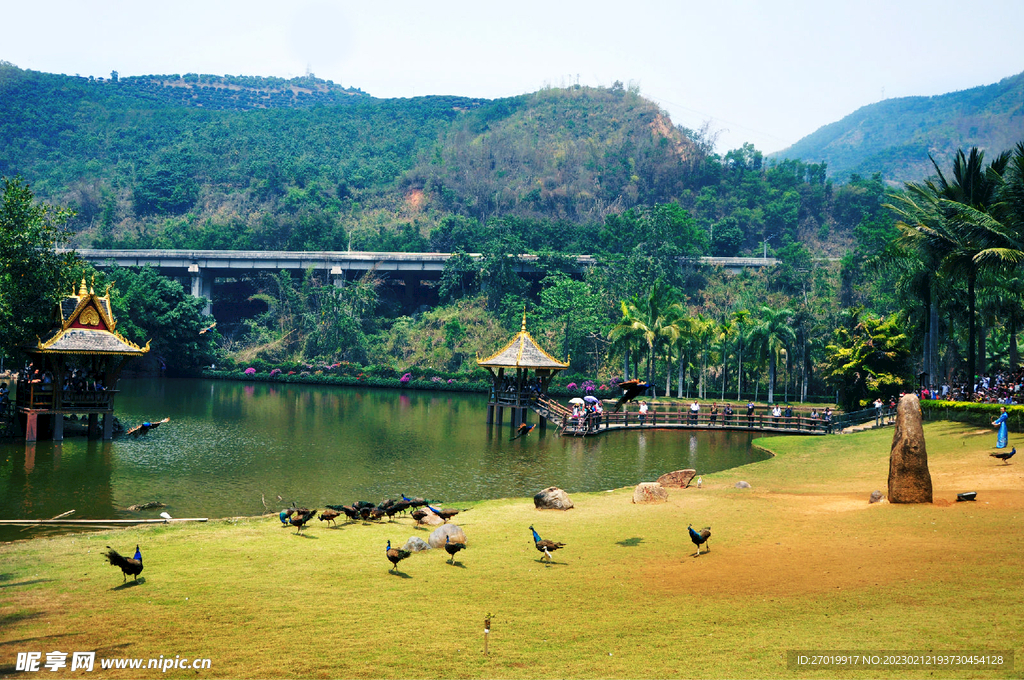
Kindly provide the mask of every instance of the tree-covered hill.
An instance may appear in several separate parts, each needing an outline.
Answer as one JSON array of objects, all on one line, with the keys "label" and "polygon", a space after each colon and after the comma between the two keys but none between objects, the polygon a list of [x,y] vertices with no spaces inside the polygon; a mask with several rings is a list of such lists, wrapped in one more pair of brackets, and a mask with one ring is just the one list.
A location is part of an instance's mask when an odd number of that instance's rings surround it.
[{"label": "tree-covered hill", "polygon": [[772,157],[827,163],[830,177],[845,181],[852,172],[868,176],[879,171],[885,181],[898,182],[919,180],[935,173],[929,154],[942,166],[949,163],[958,148],[977,147],[994,155],[1010,148],[1024,136],[1024,72],[994,84],[931,97],[909,97],[890,99],[863,107],[837,122],[825,126]]}]

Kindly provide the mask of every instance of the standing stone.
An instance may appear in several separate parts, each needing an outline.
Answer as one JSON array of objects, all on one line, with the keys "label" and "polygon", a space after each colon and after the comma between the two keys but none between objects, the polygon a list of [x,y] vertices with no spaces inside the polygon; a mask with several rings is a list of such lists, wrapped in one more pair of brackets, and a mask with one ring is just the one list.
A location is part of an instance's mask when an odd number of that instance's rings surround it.
[{"label": "standing stone", "polygon": [[567,510],[573,508],[574,504],[569,498],[565,491],[557,487],[552,486],[537,493],[534,497],[535,507],[539,509],[556,509]]},{"label": "standing stone", "polygon": [[927,462],[927,456],[922,424],[922,413],[918,397],[913,394],[907,394],[900,399],[897,409],[895,428],[891,449],[888,482],[888,500],[892,503],[931,503],[933,499],[932,484]]},{"label": "standing stone", "polygon": [[692,469],[684,469],[663,474],[657,480],[663,487],[674,488],[687,488],[690,482],[696,475],[696,470]]},{"label": "standing stone", "polygon": [[668,498],[668,494],[664,487],[658,482],[645,482],[637,485],[634,490],[633,499],[633,503],[638,504],[660,503],[667,502]]},{"label": "standing stone", "polygon": [[446,537],[450,537],[452,542],[460,542],[465,544],[467,541],[465,533],[459,526],[451,524],[445,524],[433,531],[428,538],[428,543],[431,548],[443,548],[446,542]]}]

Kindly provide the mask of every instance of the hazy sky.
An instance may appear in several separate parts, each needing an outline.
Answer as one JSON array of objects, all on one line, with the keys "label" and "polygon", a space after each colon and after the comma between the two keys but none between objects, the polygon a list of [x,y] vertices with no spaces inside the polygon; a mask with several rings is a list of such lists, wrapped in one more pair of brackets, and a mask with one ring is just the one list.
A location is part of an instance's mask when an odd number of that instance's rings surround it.
[{"label": "hazy sky", "polygon": [[0,59],[36,71],[97,76],[196,73],[293,77],[308,72],[381,98],[443,94],[493,98],[536,91],[546,86],[636,84],[645,96],[659,103],[676,124],[696,128],[709,119],[719,134],[720,153],[749,141],[766,153],[778,150],[867,104],[891,97],[938,94],[993,83],[1024,70],[1024,1],[879,0],[732,0],[537,1],[499,2],[476,1],[223,0],[0,0]]}]

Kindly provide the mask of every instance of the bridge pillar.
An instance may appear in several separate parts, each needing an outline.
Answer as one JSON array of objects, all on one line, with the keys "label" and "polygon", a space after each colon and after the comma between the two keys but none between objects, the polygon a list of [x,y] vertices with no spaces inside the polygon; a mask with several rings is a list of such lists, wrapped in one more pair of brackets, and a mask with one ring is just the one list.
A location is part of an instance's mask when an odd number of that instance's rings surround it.
[{"label": "bridge pillar", "polygon": [[331,267],[329,274],[333,285],[338,288],[344,288],[346,281],[345,273],[340,266]]},{"label": "bridge pillar", "polygon": [[207,315],[211,314],[212,308],[212,290],[214,282],[214,276],[210,273],[201,270],[198,264],[191,264],[188,269],[191,279],[191,295],[198,298],[201,297],[207,301],[202,312]]}]

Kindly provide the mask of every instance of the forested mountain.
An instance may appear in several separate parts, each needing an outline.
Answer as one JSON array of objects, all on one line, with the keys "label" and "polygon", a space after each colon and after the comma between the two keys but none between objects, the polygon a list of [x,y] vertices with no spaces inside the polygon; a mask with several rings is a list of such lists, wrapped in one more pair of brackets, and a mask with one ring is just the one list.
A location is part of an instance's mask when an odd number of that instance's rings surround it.
[{"label": "forested mountain", "polygon": [[975,147],[985,150],[992,156],[1010,148],[1024,137],[1024,72],[994,84],[931,97],[909,97],[890,99],[866,106],[836,122],[823,127],[772,157],[827,163],[830,177],[844,182],[852,172],[870,176],[878,171],[889,182],[917,181],[935,173],[929,154],[943,167],[951,161],[957,149]]}]

